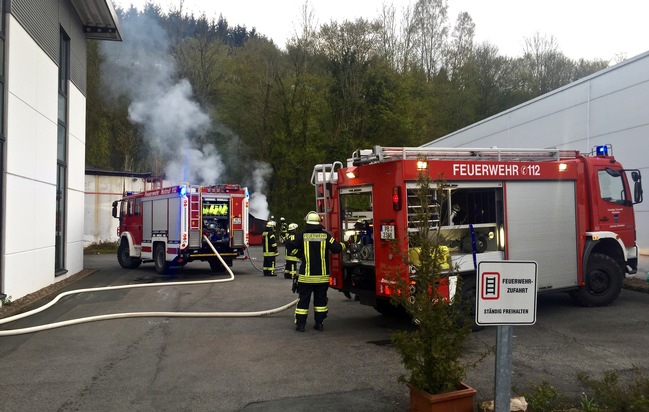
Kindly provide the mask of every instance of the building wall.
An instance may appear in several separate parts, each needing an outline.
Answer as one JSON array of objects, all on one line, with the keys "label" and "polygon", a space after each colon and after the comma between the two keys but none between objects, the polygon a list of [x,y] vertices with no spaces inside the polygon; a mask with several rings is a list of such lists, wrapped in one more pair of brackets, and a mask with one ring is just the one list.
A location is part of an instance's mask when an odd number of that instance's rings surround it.
[{"label": "building wall", "polygon": [[85,229],[83,242],[85,246],[96,243],[109,242],[115,242],[118,240],[117,231],[119,220],[112,217],[112,203],[122,197],[125,191],[139,192],[153,188],[152,184],[146,182],[146,179],[142,178],[127,176],[111,176],[90,174],[86,174],[85,179],[84,214],[84,223]]},{"label": "building wall", "polygon": [[[68,148],[66,205],[65,250],[65,274],[55,277],[55,220],[57,160],[58,60],[58,53],[54,57],[51,50],[35,40],[34,27],[47,31],[55,38],[49,40],[58,50],[59,34],[59,21],[70,37],[71,60],[81,60],[79,56],[85,56],[85,38],[80,35],[81,26],[73,16],[69,2],[64,0],[28,1],[12,1],[12,11],[19,15],[7,14],[6,41],[6,123],[5,202],[3,242],[2,292],[16,299],[61,280],[83,269],[83,220],[85,153],[85,98],[84,93],[85,81],[69,84]],[[35,8],[40,12],[34,15],[24,12]],[[29,21],[20,18],[29,15]]]},{"label": "building wall", "polygon": [[[589,153],[594,146],[610,143],[613,147],[613,153],[625,168],[640,169],[644,176],[649,176],[649,91],[649,51],[542,96],[462,129],[429,143],[423,146],[462,147],[506,147],[574,149]],[[635,206],[638,244],[641,254],[649,254],[649,200]]]}]

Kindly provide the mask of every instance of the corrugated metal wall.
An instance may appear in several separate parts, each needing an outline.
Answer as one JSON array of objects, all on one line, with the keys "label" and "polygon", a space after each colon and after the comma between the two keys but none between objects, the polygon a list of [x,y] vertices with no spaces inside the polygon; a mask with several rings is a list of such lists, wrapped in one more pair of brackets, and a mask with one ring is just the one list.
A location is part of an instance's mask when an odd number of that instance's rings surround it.
[{"label": "corrugated metal wall", "polygon": [[[615,157],[627,168],[638,168],[645,176],[649,176],[649,148],[647,141],[649,134],[649,52],[647,52],[496,115],[443,137],[423,146],[460,147],[553,147],[564,149],[575,149],[588,153],[595,145],[612,143]],[[638,242],[641,254],[649,254],[649,200],[635,206]]]},{"label": "corrugated metal wall", "polygon": [[59,35],[61,26],[70,38],[71,51],[70,72],[70,79],[85,96],[87,84],[86,76],[87,56],[86,38],[82,30],[82,25],[69,0],[11,0],[8,10],[24,28],[34,40],[57,65],[59,60]]}]

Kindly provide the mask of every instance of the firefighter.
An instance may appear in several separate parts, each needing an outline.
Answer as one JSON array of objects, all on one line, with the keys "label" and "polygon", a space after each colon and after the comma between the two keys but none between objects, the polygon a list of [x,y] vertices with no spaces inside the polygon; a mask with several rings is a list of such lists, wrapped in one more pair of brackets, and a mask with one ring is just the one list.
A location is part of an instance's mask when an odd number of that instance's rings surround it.
[{"label": "firefighter", "polygon": [[[290,249],[287,242],[287,247],[285,249],[285,266],[284,277],[287,279],[295,279],[297,276],[297,267],[299,262],[299,258],[290,254]],[[290,223],[287,228],[286,242],[290,241],[296,235],[296,231],[299,226],[295,223]]]},{"label": "firefighter", "polygon": [[297,234],[289,241],[290,254],[302,260],[298,275],[297,291],[299,295],[299,300],[295,312],[295,319],[296,331],[304,333],[312,293],[313,295],[314,317],[315,322],[314,330],[323,331],[323,322],[328,313],[327,302],[327,292],[329,285],[330,272],[329,263],[329,253],[337,254],[343,252],[345,248],[344,244],[337,241],[325,229],[321,224],[320,216],[316,212],[312,211],[305,216],[306,226],[305,231]]},{"label": "firefighter", "polygon": [[278,254],[278,247],[275,234],[275,230],[276,222],[273,220],[269,220],[266,225],[265,229],[262,233],[263,257],[264,255],[263,266],[263,276],[276,276],[275,271],[275,265],[276,257]]}]

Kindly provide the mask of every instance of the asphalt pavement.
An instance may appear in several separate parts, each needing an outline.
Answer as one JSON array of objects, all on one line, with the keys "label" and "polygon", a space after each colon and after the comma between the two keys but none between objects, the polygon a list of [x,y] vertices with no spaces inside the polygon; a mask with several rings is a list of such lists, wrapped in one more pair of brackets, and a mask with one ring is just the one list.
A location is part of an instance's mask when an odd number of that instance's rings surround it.
[{"label": "asphalt pavement", "polygon": [[[16,336],[0,337],[1,388],[0,410],[85,411],[408,411],[408,390],[396,378],[405,371],[389,339],[394,331],[411,327],[404,319],[385,317],[331,289],[329,296],[330,313],[323,332],[312,330],[312,312],[305,333],[294,332],[293,308],[263,317],[186,318],[170,316],[104,320]],[[521,392],[544,379],[576,399],[582,390],[575,381],[577,371],[596,377],[606,370],[616,371],[622,379],[631,377],[635,367],[649,375],[646,349],[649,345],[649,294],[624,289],[618,300],[606,308],[584,308],[576,306],[565,293],[539,297],[536,325],[514,327],[512,385]],[[133,270],[121,269],[113,255],[86,256],[85,267],[93,273],[68,286],[66,290],[122,285],[151,285],[141,288],[90,292],[68,296],[41,314],[0,326],[0,330],[21,328],[90,316],[130,312],[252,312],[278,308],[296,299],[283,275],[266,279],[261,274],[261,250],[252,246],[248,260],[234,261],[234,281],[194,285],[180,285],[184,281],[225,280],[225,275],[213,276],[207,263],[193,262],[174,277],[160,277],[149,263]],[[485,357],[467,372],[466,382],[478,390],[477,401],[493,399],[495,363],[492,351],[496,341],[496,327],[489,327],[472,335],[466,347],[466,361],[472,362]],[[637,276],[644,279],[649,268],[649,257],[643,256]]]}]

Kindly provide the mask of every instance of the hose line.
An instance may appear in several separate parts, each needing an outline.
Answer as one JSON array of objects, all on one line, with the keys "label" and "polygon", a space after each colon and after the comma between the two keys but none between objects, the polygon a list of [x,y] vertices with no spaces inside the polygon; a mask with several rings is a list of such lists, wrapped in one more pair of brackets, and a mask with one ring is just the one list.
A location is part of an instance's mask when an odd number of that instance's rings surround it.
[{"label": "hose line", "polygon": [[[84,323],[114,319],[149,317],[182,318],[253,317],[261,317],[281,312],[297,305],[298,299],[295,300],[287,304],[273,309],[248,312],[139,312],[119,313],[86,317],[51,323],[43,325],[18,329],[6,330],[0,330],[0,336],[10,336],[31,333]],[[51,307],[66,296],[83,293],[146,287],[177,286],[219,283],[228,282],[234,280],[234,274],[214,247],[208,238],[204,236],[207,243],[229,273],[229,277],[225,279],[179,282],[170,282],[147,284],[125,285],[80,289],[64,292],[55,297],[51,302],[38,308],[0,320],[0,325],[5,324],[37,314]]]}]

